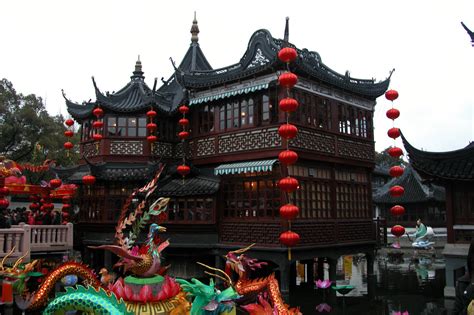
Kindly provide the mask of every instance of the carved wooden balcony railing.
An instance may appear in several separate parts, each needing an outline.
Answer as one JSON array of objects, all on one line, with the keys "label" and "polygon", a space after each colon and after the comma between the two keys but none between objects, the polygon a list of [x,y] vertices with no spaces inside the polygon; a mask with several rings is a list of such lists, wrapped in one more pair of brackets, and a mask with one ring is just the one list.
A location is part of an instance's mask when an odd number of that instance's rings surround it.
[{"label": "carved wooden balcony railing", "polygon": [[[378,239],[378,230],[376,233],[376,225],[372,219],[362,219],[360,220],[341,221],[333,220],[306,220],[296,221],[292,223],[292,229],[300,235],[301,239],[298,246],[323,246],[345,244],[352,244],[375,243]],[[248,222],[235,222],[225,221],[221,223],[219,233],[219,241],[222,243],[243,245],[253,243],[269,247],[280,247],[279,236],[283,229],[280,221],[263,221],[259,220],[254,223]]]},{"label": "carved wooden balcony railing", "polygon": [[29,261],[31,256],[39,252],[62,252],[70,250],[73,248],[73,223],[69,223],[65,225],[29,225],[25,224],[15,225],[7,229],[0,229],[0,258],[4,257],[15,247],[14,251],[9,260],[15,260],[27,253],[24,261]]}]

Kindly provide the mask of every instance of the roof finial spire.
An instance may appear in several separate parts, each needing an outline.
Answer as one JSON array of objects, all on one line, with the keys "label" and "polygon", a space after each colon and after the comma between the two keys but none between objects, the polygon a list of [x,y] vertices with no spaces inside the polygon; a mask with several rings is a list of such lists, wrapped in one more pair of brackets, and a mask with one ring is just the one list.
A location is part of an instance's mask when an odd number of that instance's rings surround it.
[{"label": "roof finial spire", "polygon": [[284,40],[285,42],[289,42],[289,17],[286,17],[286,21],[284,35]]},{"label": "roof finial spire", "polygon": [[190,31],[192,35],[191,40],[193,43],[197,43],[198,42],[198,38],[199,30],[198,23],[196,17],[196,10],[194,13],[194,17],[193,24]]},{"label": "roof finial spire", "polygon": [[144,78],[143,76],[144,72],[142,70],[142,64],[140,60],[140,55],[138,55],[138,58],[135,65],[135,72],[134,70],[132,78]]}]

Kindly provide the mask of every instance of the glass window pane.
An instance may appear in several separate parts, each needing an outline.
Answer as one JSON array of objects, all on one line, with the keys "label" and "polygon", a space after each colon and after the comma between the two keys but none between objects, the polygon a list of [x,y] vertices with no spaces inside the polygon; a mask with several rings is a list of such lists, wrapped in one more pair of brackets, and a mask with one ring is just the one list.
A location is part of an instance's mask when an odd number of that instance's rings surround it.
[{"label": "glass window pane", "polygon": [[139,118],[138,119],[138,126],[141,127],[146,127],[147,119],[145,117],[141,117]]},{"label": "glass window pane", "polygon": [[115,136],[117,128],[117,124],[116,117],[108,117],[107,120],[107,125],[108,129],[107,130],[109,135]]}]

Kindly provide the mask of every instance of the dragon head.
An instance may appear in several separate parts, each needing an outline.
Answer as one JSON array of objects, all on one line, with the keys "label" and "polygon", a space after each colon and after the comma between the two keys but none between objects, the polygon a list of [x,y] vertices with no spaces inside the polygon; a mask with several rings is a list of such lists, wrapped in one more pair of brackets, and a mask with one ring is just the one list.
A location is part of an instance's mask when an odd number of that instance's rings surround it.
[{"label": "dragon head", "polygon": [[229,276],[232,270],[237,273],[240,278],[245,274],[251,272],[249,271],[254,271],[263,267],[268,264],[265,262],[260,262],[256,259],[249,258],[243,253],[247,251],[252,248],[256,244],[252,244],[248,246],[248,247],[228,252],[224,257],[226,260],[226,272]]}]

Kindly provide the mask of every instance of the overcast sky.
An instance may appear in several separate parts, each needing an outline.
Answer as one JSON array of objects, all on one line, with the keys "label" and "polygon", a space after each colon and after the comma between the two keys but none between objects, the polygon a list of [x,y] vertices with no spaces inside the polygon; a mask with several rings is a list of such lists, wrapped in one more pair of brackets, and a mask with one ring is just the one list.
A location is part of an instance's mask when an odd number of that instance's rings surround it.
[{"label": "overcast sky", "polygon": [[[251,35],[258,29],[266,28],[277,38],[283,37],[285,16],[290,16],[290,41],[298,47],[317,51],[325,64],[343,75],[347,69],[354,78],[384,80],[392,68],[396,69],[391,81],[391,88],[398,90],[401,95],[394,105],[402,112],[396,123],[414,146],[430,151],[447,151],[462,148],[474,139],[474,51],[467,34],[460,24],[461,20],[474,31],[474,1],[348,1],[166,1],[107,1],[101,0],[61,1],[2,1],[0,12],[0,27],[2,34],[0,53],[0,76],[12,81],[16,90],[25,94],[34,93],[44,98],[49,112],[67,114],[61,92],[63,88],[68,97],[77,102],[94,99],[92,74],[102,91],[117,91],[128,82],[138,54],[140,56],[148,85],[152,87],[154,78],[169,77],[172,72],[169,56],[180,62],[190,44],[190,28],[195,10],[200,27],[199,42],[208,60],[215,69],[238,62],[245,51]],[[392,126],[384,114],[391,104],[380,96],[374,116],[376,149],[380,151],[393,143],[386,135],[386,130]]]}]

